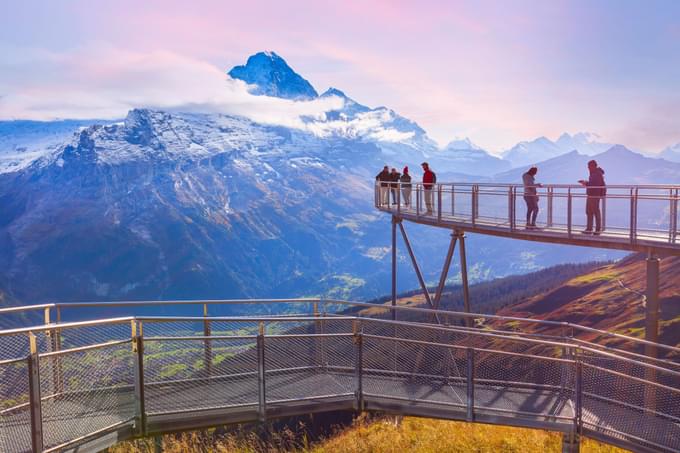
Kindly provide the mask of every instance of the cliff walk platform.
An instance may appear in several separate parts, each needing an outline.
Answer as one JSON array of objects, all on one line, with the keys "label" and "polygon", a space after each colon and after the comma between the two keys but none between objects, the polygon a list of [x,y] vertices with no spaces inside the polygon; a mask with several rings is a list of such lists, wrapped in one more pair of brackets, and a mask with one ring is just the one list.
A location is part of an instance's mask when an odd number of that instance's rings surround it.
[{"label": "cliff walk platform", "polygon": [[[333,300],[298,299],[292,300],[186,301],[55,304],[0,310],[0,318],[19,317],[32,325],[0,331],[0,451],[7,452],[98,451],[125,439],[244,422],[261,423],[287,416],[339,410],[378,412],[547,429],[564,433],[564,451],[577,452],[582,435],[640,452],[675,452],[680,450],[680,348],[655,344],[659,357],[643,355],[647,341],[566,323]],[[195,316],[142,316],[99,318],[94,314],[121,309],[161,313],[173,307],[195,312]],[[229,316],[210,315],[225,310],[234,314]],[[64,322],[75,315],[86,320]],[[269,311],[286,315],[256,314]]]}]

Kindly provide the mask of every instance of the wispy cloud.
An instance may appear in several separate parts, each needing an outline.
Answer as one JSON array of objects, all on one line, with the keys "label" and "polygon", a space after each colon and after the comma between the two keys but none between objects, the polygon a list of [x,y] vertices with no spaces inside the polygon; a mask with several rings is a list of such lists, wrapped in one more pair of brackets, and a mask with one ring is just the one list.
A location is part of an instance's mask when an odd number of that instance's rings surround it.
[{"label": "wispy cloud", "polygon": [[108,119],[124,117],[130,109],[138,107],[224,113],[244,116],[258,122],[304,128],[302,117],[324,119],[327,111],[342,108],[343,99],[332,97],[303,102],[250,94],[246,83],[229,78],[223,70],[203,61],[164,51],[136,53],[105,46],[90,46],[67,53],[55,53],[38,50],[22,50],[21,57],[0,62],[0,70],[3,74],[0,89],[0,118],[9,119],[26,118],[48,120],[58,118],[93,118]]}]

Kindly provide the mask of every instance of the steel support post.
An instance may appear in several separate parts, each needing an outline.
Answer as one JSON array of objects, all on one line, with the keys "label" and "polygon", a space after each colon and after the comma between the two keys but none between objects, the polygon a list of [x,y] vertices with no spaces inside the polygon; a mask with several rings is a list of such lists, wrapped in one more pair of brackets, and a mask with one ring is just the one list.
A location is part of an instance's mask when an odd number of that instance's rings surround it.
[{"label": "steel support post", "polygon": [[401,227],[401,219],[394,216],[392,216],[391,232],[392,234],[391,238],[392,240],[391,247],[392,245],[391,254],[392,264],[391,281],[391,296],[392,294],[391,303],[392,307],[391,314],[392,320],[396,320],[396,311],[397,287],[397,245],[396,241],[397,237],[396,231],[397,225],[398,222]]},{"label": "steel support post", "polygon": [[[318,370],[322,370],[321,369],[323,365],[323,360],[322,356],[321,349],[318,344],[318,341],[313,341],[313,350],[314,362]],[[314,334],[317,335],[321,333],[321,323],[318,319],[320,315],[317,302],[313,302],[313,316],[317,319],[314,323]]]},{"label": "steel support post", "polygon": [[204,341],[204,365],[205,375],[209,378],[212,374],[212,341],[207,337],[211,337],[211,321],[207,319],[208,315],[208,305],[203,303],[203,317],[205,318],[203,322],[203,334],[206,338]]},{"label": "steel support post", "polygon": [[508,190],[508,223],[511,231],[515,230],[515,224],[514,220],[515,216],[514,211],[514,205],[513,201],[514,197],[513,191],[513,187],[511,186]]},{"label": "steel support post", "polygon": [[630,196],[630,225],[629,238],[632,245],[636,242],[637,234],[637,189],[631,189]]},{"label": "steel support post", "polygon": [[562,453],[580,453],[580,442],[578,434],[572,432],[563,434],[562,445]]},{"label": "steel support post", "polygon": [[438,183],[437,188],[437,218],[439,223],[441,223],[442,217],[442,185]]},{"label": "steel support post", "polygon": [[[659,313],[660,309],[659,298],[659,284],[660,260],[654,251],[650,251],[646,263],[646,271],[647,276],[646,287],[645,326],[645,339],[650,342],[658,343],[659,338]],[[653,386],[645,386],[645,409],[649,411],[654,411],[656,407],[656,388]],[[656,370],[648,366],[645,370],[645,380],[652,382],[657,382]],[[645,347],[645,354],[650,357],[658,358],[658,348],[654,345],[648,343]]]},{"label": "steel support post", "polygon": [[602,201],[601,220],[601,230],[603,233],[606,229],[606,225],[607,201],[607,197],[606,195],[602,197]]},{"label": "steel support post", "polygon": [[[63,393],[64,389],[63,368],[62,356],[55,357],[55,361],[57,380],[57,385],[55,389],[56,393]],[[57,351],[61,349],[61,330],[58,326],[55,330],[55,346],[57,347]],[[57,305],[56,308],[56,321],[57,325],[61,324],[61,307]]]},{"label": "steel support post", "polygon": [[467,370],[466,374],[467,394],[467,421],[474,421],[475,415],[474,409],[475,409],[475,370],[475,357],[473,348],[467,348]]},{"label": "steel support post", "polygon": [[132,333],[132,352],[134,355],[134,379],[135,413],[135,424],[134,428],[136,436],[144,436],[146,432],[145,394],[144,390],[144,347],[142,327],[137,325],[137,321],[131,321]]},{"label": "steel support post", "polygon": [[571,188],[569,188],[567,194],[567,229],[568,237],[571,238],[572,236],[572,206],[573,202],[572,197]]},{"label": "steel support post", "polygon": [[579,349],[576,347],[573,351],[573,356],[574,374],[575,378],[574,383],[574,414],[573,427],[570,433],[564,435],[562,453],[578,453],[580,450],[580,439],[582,424],[582,406],[583,402],[582,379],[582,366]]},{"label": "steel support post", "polygon": [[[464,309],[466,313],[471,313],[467,266],[465,242],[465,235],[464,231],[458,231],[456,232],[459,242],[460,263],[461,269],[462,286],[464,299]],[[472,327],[472,319],[466,316],[465,323],[467,327]]]},{"label": "steel support post", "polygon": [[673,227],[671,230],[671,243],[675,243],[677,238],[678,230],[678,201],[680,198],[680,189],[675,189],[675,196],[672,201],[673,210],[672,208],[673,215],[672,218],[673,223]]},{"label": "steel support post", "polygon": [[264,323],[260,321],[259,326],[258,334],[256,342],[257,348],[258,374],[258,416],[261,422],[266,422],[266,396],[265,392],[266,388],[265,351],[265,341],[264,343],[265,328]]},{"label": "steel support post", "polygon": [[[651,342],[658,343],[659,325],[659,283],[660,261],[656,253],[650,251],[646,260],[646,305],[645,328],[645,339]],[[646,345],[646,355],[653,357],[657,357],[657,348],[652,345]]]},{"label": "steel support post", "polygon": [[548,187],[547,192],[547,227],[550,227],[549,228],[553,226],[553,189],[552,187]]},{"label": "steel support post", "polygon": [[363,342],[362,331],[360,321],[356,320],[353,323],[353,340],[355,348],[355,372],[356,388],[355,390],[357,409],[360,413],[364,411],[363,388]]},{"label": "steel support post", "polygon": [[[50,369],[54,391],[52,392],[58,395],[63,393],[62,378],[61,356],[57,355],[51,361]],[[49,351],[56,352],[60,350],[60,338],[59,329],[56,327],[46,331],[49,341]],[[46,326],[52,323],[50,318],[51,312],[50,307],[46,307],[44,313],[44,322]]]},{"label": "steel support post", "polygon": [[39,453],[43,451],[43,436],[42,413],[40,378],[40,368],[39,353],[37,345],[37,339],[31,331],[29,334],[29,344],[30,352],[28,359],[29,395],[31,430],[32,452]]},{"label": "steel support post", "polygon": [[415,270],[418,280],[427,302],[430,308],[433,308],[433,303],[421,272],[416,259],[409,240],[403,225],[401,221],[399,221],[399,227],[406,246],[412,261],[413,266]]},{"label": "steel support post", "polygon": [[154,439],[154,453],[162,453],[163,451],[162,436],[155,436]]},{"label": "steel support post", "polygon": [[441,298],[450,267],[450,266],[455,249],[458,236],[457,237],[457,233],[452,233],[450,242],[446,258],[443,266],[434,300],[434,308],[437,309],[439,308]]}]

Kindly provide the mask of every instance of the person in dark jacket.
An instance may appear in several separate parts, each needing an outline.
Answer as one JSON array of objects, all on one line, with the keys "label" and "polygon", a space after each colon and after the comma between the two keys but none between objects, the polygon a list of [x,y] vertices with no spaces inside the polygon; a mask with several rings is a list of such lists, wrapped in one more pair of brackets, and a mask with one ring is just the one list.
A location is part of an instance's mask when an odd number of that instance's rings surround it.
[{"label": "person in dark jacket", "polygon": [[526,221],[526,229],[536,229],[536,219],[539,211],[539,207],[538,203],[539,199],[536,188],[542,185],[535,182],[535,176],[538,171],[537,167],[533,166],[526,172],[523,175],[524,196],[523,197],[527,206]]},{"label": "person in dark jacket", "polygon": [[412,190],[411,181],[411,175],[410,177],[408,166],[405,166],[402,174],[400,179],[401,185],[402,196],[405,207],[410,207],[411,203],[411,194]]},{"label": "person in dark jacket", "polygon": [[[600,199],[606,195],[606,186],[604,178],[604,170],[600,168],[595,160],[588,161],[589,176],[589,180],[580,180],[579,183],[586,187],[586,208],[587,224],[586,229],[581,233],[600,235],[602,227],[601,220]],[[593,219],[595,224],[595,230],[593,233]]]},{"label": "person in dark jacket", "polygon": [[421,165],[424,172],[422,181],[423,183],[424,194],[426,209],[426,215],[433,215],[433,197],[434,199],[433,192],[434,186],[436,183],[436,177],[435,173],[431,170],[427,162],[423,162]]},{"label": "person in dark jacket", "polygon": [[392,205],[398,204],[399,186],[400,178],[401,174],[395,169],[397,168],[392,168],[389,179],[391,182],[390,186],[392,197]]},{"label": "person in dark jacket", "polygon": [[375,180],[379,182],[378,189],[378,197],[379,205],[389,205],[389,188],[390,174],[388,166],[384,166],[383,170],[377,175]]}]

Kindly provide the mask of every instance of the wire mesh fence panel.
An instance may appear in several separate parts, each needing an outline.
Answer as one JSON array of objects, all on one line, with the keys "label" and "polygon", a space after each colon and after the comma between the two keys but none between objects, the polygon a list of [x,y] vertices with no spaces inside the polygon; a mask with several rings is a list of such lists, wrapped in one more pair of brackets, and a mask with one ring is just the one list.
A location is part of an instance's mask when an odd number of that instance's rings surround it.
[{"label": "wire mesh fence panel", "polygon": [[257,371],[257,355],[254,338],[232,338],[228,339],[207,339],[211,350],[210,362],[206,363],[205,340],[169,339],[156,340],[144,339],[144,374],[146,411],[150,414],[168,413],[254,404],[258,402]]},{"label": "wire mesh fence panel", "polygon": [[[592,362],[583,364],[582,392],[583,390],[583,426],[611,437],[643,444],[649,448],[673,451],[680,451],[680,391],[677,387],[678,377],[665,372],[647,367],[645,380],[606,368],[604,363],[595,364]],[[672,382],[676,385],[672,388],[661,382]]]},{"label": "wire mesh fence panel", "polygon": [[0,360],[4,360],[22,358],[28,356],[29,352],[29,341],[27,333],[19,333],[21,334],[5,335],[0,335]]},{"label": "wire mesh fence panel", "polygon": [[422,402],[439,403],[452,406],[466,406],[465,372],[465,350],[448,347],[444,345],[426,344],[398,339],[381,338],[365,335],[363,339],[363,388],[365,395],[411,401],[415,403]]},{"label": "wire mesh fence panel", "polygon": [[0,451],[10,453],[31,451],[31,434],[29,396],[29,375],[27,358],[0,365]]},{"label": "wire mesh fence panel", "polygon": [[[99,344],[105,342],[130,339],[132,334],[130,321],[116,323],[104,323],[100,324],[51,329],[43,332],[45,336],[46,350],[61,349],[68,349]],[[52,346],[56,340],[60,343],[56,349]]]},{"label": "wire mesh fence panel", "polygon": [[266,399],[267,403],[283,401],[353,394],[355,390],[354,371],[355,366],[354,347],[351,334],[340,336],[295,336],[287,335],[264,338],[265,377]]},{"label": "wire mesh fence panel", "polygon": [[[503,349],[508,342],[498,342],[495,347],[496,351],[484,350],[474,350],[474,361],[475,407],[500,412],[568,418],[574,416],[573,407],[575,384],[574,362],[564,359],[551,359],[550,346],[535,347],[523,353],[502,353]],[[555,351],[557,356],[561,355],[561,351]]]},{"label": "wire mesh fence panel", "polygon": [[156,319],[152,320],[148,319],[142,319],[141,324],[144,337],[175,337],[204,336],[204,321],[199,319],[185,320],[177,320],[167,319],[169,320]]},{"label": "wire mesh fence panel", "polygon": [[56,355],[40,356],[40,383],[41,389],[43,434],[45,448],[52,448],[132,418],[135,412],[134,395],[134,359],[130,343],[109,345],[92,349],[69,351],[64,351]]}]

